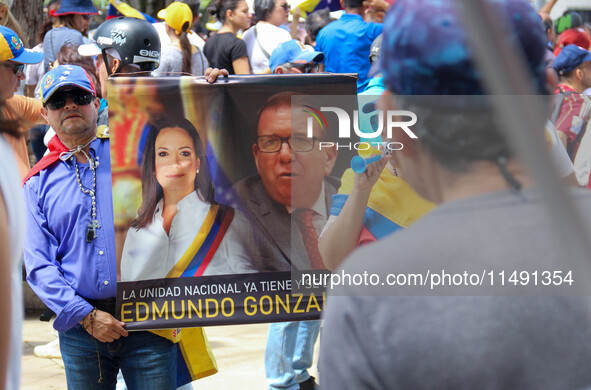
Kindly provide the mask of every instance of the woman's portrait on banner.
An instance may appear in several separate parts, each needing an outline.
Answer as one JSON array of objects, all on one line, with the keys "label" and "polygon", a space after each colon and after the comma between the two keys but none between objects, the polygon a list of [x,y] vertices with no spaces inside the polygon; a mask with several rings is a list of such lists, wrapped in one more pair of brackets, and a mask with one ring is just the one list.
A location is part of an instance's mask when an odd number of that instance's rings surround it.
[{"label": "woman's portrait on banner", "polygon": [[197,131],[191,122],[181,117],[165,116],[149,124],[141,161],[142,201],[137,217],[131,224],[125,240],[121,262],[121,281],[129,281],[172,277],[257,272],[251,259],[253,249],[247,238],[252,234],[252,230],[242,214],[230,207],[216,203],[214,187],[205,155],[205,149]]}]

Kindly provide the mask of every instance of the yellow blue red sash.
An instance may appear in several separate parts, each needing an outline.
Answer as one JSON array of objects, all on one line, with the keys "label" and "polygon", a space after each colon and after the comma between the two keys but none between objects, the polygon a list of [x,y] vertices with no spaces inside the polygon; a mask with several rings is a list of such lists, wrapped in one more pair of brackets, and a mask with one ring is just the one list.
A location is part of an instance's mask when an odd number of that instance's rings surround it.
[{"label": "yellow blue red sash", "polygon": [[[221,205],[212,205],[199,231],[186,252],[169,273],[166,277],[187,277],[202,276],[214,255],[230,225],[234,215],[234,209]],[[167,334],[158,333],[174,342],[178,342],[177,357],[177,387],[193,381],[217,373],[217,365],[206,336],[202,328],[185,328],[179,333],[183,336],[178,338],[179,330],[166,330]]]}]

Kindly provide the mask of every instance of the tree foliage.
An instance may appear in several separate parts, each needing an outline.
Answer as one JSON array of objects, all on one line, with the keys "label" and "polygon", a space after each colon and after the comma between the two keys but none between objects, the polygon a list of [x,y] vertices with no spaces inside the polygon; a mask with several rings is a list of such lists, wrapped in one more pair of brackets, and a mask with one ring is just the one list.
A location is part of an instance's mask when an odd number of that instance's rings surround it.
[{"label": "tree foliage", "polygon": [[40,26],[43,20],[43,0],[21,0],[19,1],[13,1],[11,12],[20,25],[25,35],[24,39],[28,42],[27,46],[31,47],[37,44],[36,38],[38,26]]}]

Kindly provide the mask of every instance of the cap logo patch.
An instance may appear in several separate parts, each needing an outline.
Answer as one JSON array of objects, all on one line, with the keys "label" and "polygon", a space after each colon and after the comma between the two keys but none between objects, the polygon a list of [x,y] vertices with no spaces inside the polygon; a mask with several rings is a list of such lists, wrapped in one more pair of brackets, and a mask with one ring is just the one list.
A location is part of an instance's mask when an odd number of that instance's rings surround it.
[{"label": "cap logo patch", "polygon": [[45,79],[44,83],[44,87],[42,87],[46,89],[48,88],[52,85],[54,81],[54,77],[53,74],[49,74]]},{"label": "cap logo patch", "polygon": [[16,50],[20,50],[22,48],[22,44],[20,40],[15,36],[12,36],[11,41],[12,45]]}]

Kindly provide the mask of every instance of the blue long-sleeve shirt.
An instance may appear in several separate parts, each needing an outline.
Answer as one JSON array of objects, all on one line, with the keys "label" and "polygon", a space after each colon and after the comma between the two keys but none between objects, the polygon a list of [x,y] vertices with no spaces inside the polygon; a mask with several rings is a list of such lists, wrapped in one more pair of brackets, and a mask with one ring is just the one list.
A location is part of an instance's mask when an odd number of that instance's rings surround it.
[{"label": "blue long-sleeve shirt", "polygon": [[[59,160],[28,180],[24,186],[24,191],[27,208],[27,236],[24,249],[24,260],[27,271],[27,280],[34,291],[49,308],[57,314],[54,326],[57,331],[65,331],[73,327],[91,311],[93,307],[83,298],[94,299],[115,298],[117,277],[114,232],[109,139],[95,139],[90,146],[90,154],[98,161],[96,185],[97,219],[101,226],[97,231],[97,237],[90,243],[86,243],[86,232],[91,219],[91,197],[82,193],[76,180],[75,157],[65,162]],[[92,171],[88,164],[78,164],[81,180],[85,188],[92,188]]]}]

